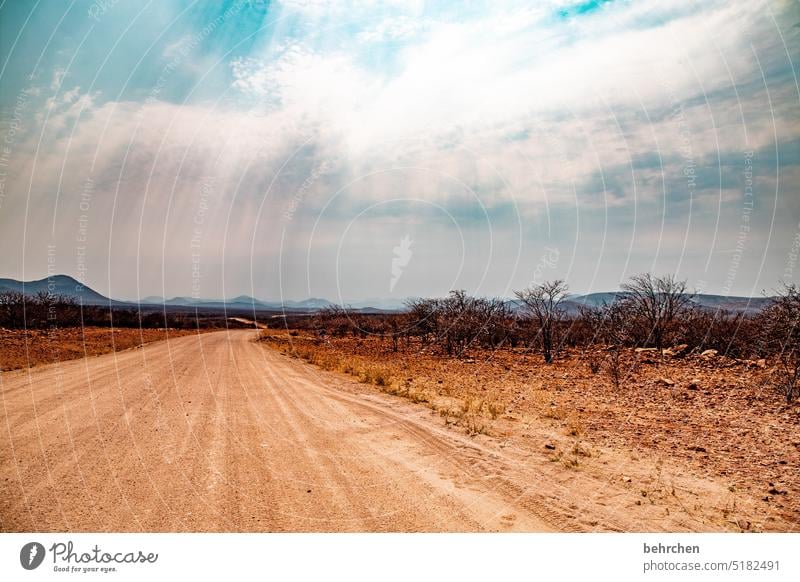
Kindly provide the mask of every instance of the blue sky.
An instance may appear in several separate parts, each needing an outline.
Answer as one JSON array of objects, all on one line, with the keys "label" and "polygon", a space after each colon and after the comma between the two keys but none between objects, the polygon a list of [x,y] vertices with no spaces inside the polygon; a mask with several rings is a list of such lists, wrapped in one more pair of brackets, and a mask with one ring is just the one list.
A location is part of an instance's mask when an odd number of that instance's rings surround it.
[{"label": "blue sky", "polygon": [[[0,3],[0,137],[7,149],[0,171],[0,242],[5,250],[1,275],[33,280],[52,270],[81,278],[92,287],[116,297],[193,295],[344,299],[440,295],[455,287],[484,295],[504,295],[542,279],[565,278],[576,292],[615,290],[626,277],[643,271],[674,272],[704,292],[755,295],[798,277],[793,257],[800,226],[800,95],[794,64],[800,56],[800,10],[796,1],[740,2],[399,2],[310,0],[205,2],[7,1]],[[391,286],[394,250],[406,236],[413,242],[400,278]]]}]

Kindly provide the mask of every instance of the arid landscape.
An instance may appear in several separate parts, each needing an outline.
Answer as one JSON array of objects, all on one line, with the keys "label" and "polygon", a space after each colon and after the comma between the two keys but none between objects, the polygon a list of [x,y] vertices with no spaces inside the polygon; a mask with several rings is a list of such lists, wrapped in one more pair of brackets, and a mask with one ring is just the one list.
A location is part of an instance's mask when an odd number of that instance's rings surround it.
[{"label": "arid landscape", "polygon": [[111,352],[137,348],[147,343],[198,332],[185,329],[172,329],[92,327],[73,327],[45,330],[18,330],[0,329],[0,372],[48,364],[53,364],[78,358],[91,357]]},{"label": "arid landscape", "polygon": [[[2,527],[4,531],[681,531],[787,532],[800,525],[800,399],[797,395],[799,290],[791,285],[750,312],[710,309],[673,277],[641,275],[597,307],[569,295],[563,281],[546,282],[515,293],[517,300],[486,299],[455,291],[443,298],[408,300],[403,310],[386,312],[329,306],[305,312],[240,314],[156,311],[144,314],[129,307],[80,307],[69,297],[0,292],[1,322],[22,329],[2,329],[2,399],[7,427],[2,436]],[[130,327],[58,327],[79,317],[125,323]]]},{"label": "arid landscape", "polygon": [[[588,380],[588,374],[567,365],[553,368],[549,387],[536,387],[546,376],[535,373],[519,402],[496,415],[480,413],[484,428],[477,434],[465,427],[457,411],[451,420],[430,408],[435,403],[389,395],[394,379],[379,389],[346,375],[322,370],[255,341],[257,332],[237,330],[171,339],[128,352],[3,374],[3,401],[11,432],[3,432],[3,531],[514,531],[787,531],[797,522],[794,494],[769,494],[767,479],[777,479],[776,488],[794,490],[796,479],[779,460],[796,463],[798,449],[782,439],[791,411],[771,417],[771,432],[742,441],[773,450],[757,474],[757,465],[723,450],[723,438],[709,435],[701,441],[708,452],[675,451],[694,440],[691,433],[681,436],[651,416],[667,407],[663,401],[632,423],[649,436],[631,447],[637,428],[605,434],[617,421],[624,424],[623,409],[606,403],[561,418],[560,414],[582,400],[563,378]],[[451,407],[467,395],[454,381],[491,370],[498,398],[511,398],[523,370],[506,371],[504,361],[467,364],[475,373],[423,361],[413,382],[433,396],[429,381],[454,394]],[[712,423],[723,415],[694,416],[693,420]],[[599,412],[615,411],[616,417],[601,422]]]},{"label": "arid landscape", "polygon": [[642,520],[636,529],[671,529],[698,531],[793,531],[800,522],[799,488],[800,442],[796,429],[800,423],[800,405],[790,404],[770,385],[770,371],[764,361],[737,360],[717,355],[658,356],[651,351],[626,350],[624,365],[631,375],[616,389],[603,370],[592,371],[586,353],[566,352],[550,367],[542,365],[540,356],[525,349],[487,351],[478,349],[467,359],[449,359],[434,355],[394,353],[387,341],[376,339],[331,338],[323,341],[311,335],[269,330],[262,332],[260,341],[285,354],[349,376],[380,391],[429,407],[434,418],[454,432],[487,436],[498,443],[511,443],[530,454],[526,462],[562,481],[593,479],[596,490],[586,489],[580,494],[601,504],[611,504],[610,499],[597,499],[614,489],[618,510]]},{"label": "arid landscape", "polygon": [[281,580],[587,580],[800,578],[800,329],[800,3],[796,0],[585,0],[429,2],[342,0],[18,0],[0,3],[0,551],[0,579],[114,572],[116,580],[275,578]]}]

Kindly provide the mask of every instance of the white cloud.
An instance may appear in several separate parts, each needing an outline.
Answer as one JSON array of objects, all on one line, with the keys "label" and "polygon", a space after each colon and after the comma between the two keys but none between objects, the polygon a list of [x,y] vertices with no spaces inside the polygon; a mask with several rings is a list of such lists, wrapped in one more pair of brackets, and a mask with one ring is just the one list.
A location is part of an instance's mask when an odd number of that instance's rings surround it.
[{"label": "white cloud", "polygon": [[358,33],[357,38],[359,41],[367,43],[406,40],[416,36],[422,32],[428,29],[433,25],[433,21],[426,19],[413,18],[404,15],[399,17],[386,18],[370,29]]},{"label": "white cloud", "polygon": [[[775,108],[769,110],[752,50],[756,46],[762,63],[780,63],[781,51],[761,7],[743,3],[703,6],[681,1],[664,14],[658,2],[622,3],[575,20],[557,20],[555,4],[499,8],[481,16],[425,15],[420,7],[399,5],[375,18],[367,0],[348,4],[298,1],[282,3],[303,17],[312,31],[270,38],[268,47],[231,61],[232,87],[235,98],[185,104],[112,102],[76,87],[49,100],[41,113],[51,112],[38,150],[39,128],[29,133],[36,138],[18,147],[31,153],[13,168],[8,191],[32,192],[30,224],[49,224],[57,211],[57,238],[72,248],[84,181],[91,173],[97,193],[91,208],[93,249],[111,252],[124,265],[163,257],[176,294],[189,287],[191,262],[186,258],[203,177],[214,176],[214,194],[204,227],[204,257],[218,266],[233,258],[261,266],[276,260],[282,229],[287,228],[298,263],[303,245],[335,246],[345,224],[366,206],[399,197],[438,207],[457,215],[458,229],[478,228],[486,213],[496,220],[507,249],[513,250],[517,210],[540,241],[551,213],[562,210],[599,220],[606,208],[617,221],[607,247],[624,256],[637,221],[649,216],[657,226],[665,194],[670,208],[686,204],[686,192],[679,180],[686,163],[679,158],[687,131],[696,164],[713,164],[717,155],[762,147],[800,137],[800,126],[793,83],[767,86]],[[728,185],[716,192],[712,179],[698,191],[694,213],[711,216],[718,204],[736,206],[738,193]],[[651,227],[639,240],[682,241],[687,226]],[[580,232],[566,223],[559,226],[581,240],[587,257],[594,257],[602,231]],[[694,238],[707,240],[708,223],[693,215]],[[321,162],[335,160],[334,169],[304,185]],[[21,195],[4,203],[20,215],[28,201]],[[295,196],[298,210],[288,224],[281,215]],[[365,237],[381,234],[381,223],[361,225]],[[318,238],[310,239],[310,226],[324,209]],[[0,235],[7,245],[21,236],[11,227]],[[684,126],[666,113],[681,104]],[[309,26],[333,14],[337,26]],[[416,224],[413,215],[390,218]],[[53,74],[60,91],[64,71]],[[334,194],[342,189],[334,205],[324,208]],[[53,192],[60,192],[58,207],[52,207]]]}]

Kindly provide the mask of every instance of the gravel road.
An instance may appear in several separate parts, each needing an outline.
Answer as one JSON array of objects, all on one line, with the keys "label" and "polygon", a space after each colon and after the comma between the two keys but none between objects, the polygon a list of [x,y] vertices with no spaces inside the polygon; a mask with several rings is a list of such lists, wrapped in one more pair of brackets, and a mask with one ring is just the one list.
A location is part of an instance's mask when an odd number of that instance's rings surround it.
[{"label": "gravel road", "polygon": [[3,425],[0,431],[0,525],[3,531],[543,531],[556,529],[557,518],[527,495],[533,485],[514,459],[503,459],[501,450],[446,427],[426,408],[375,392],[254,343],[254,330],[238,330],[175,338],[141,348],[0,375]]}]

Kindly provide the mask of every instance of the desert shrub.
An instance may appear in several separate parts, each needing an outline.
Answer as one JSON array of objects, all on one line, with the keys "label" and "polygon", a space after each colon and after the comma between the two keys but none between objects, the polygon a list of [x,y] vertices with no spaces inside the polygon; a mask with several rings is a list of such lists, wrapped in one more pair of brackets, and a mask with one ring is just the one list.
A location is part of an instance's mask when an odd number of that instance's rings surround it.
[{"label": "desert shrub", "polygon": [[725,310],[711,310],[698,308],[687,311],[680,322],[675,341],[699,350],[714,349],[723,355],[734,358],[743,358],[755,355],[758,351],[757,338],[759,334],[758,329],[754,316],[744,313],[736,313]]},{"label": "desert shrub", "polygon": [[659,350],[663,349],[668,341],[675,339],[672,335],[691,307],[691,294],[687,293],[686,281],[679,281],[672,274],[659,277],[647,273],[634,276],[622,285],[622,292],[615,302],[622,311],[626,320],[637,325],[629,330],[635,332],[637,343],[644,345],[652,345]]},{"label": "desert shrub", "polygon": [[586,357],[587,364],[592,374],[597,374],[601,370],[602,366],[602,359],[595,353],[591,351]]},{"label": "desert shrub", "polygon": [[557,334],[559,326],[565,317],[565,311],[562,306],[563,301],[567,298],[568,287],[563,280],[555,280],[514,292],[521,303],[521,308],[528,319],[537,329],[537,337],[542,354],[546,363],[552,363],[554,352],[557,348]]},{"label": "desert shrub", "polygon": [[618,346],[612,346],[608,352],[606,360],[606,370],[610,380],[615,389],[619,389],[625,375],[623,367],[622,348]]},{"label": "desert shrub", "polygon": [[759,319],[763,330],[762,343],[774,354],[779,365],[776,384],[785,396],[787,402],[791,402],[800,392],[800,289],[794,284],[784,285],[778,295],[764,311]]}]

